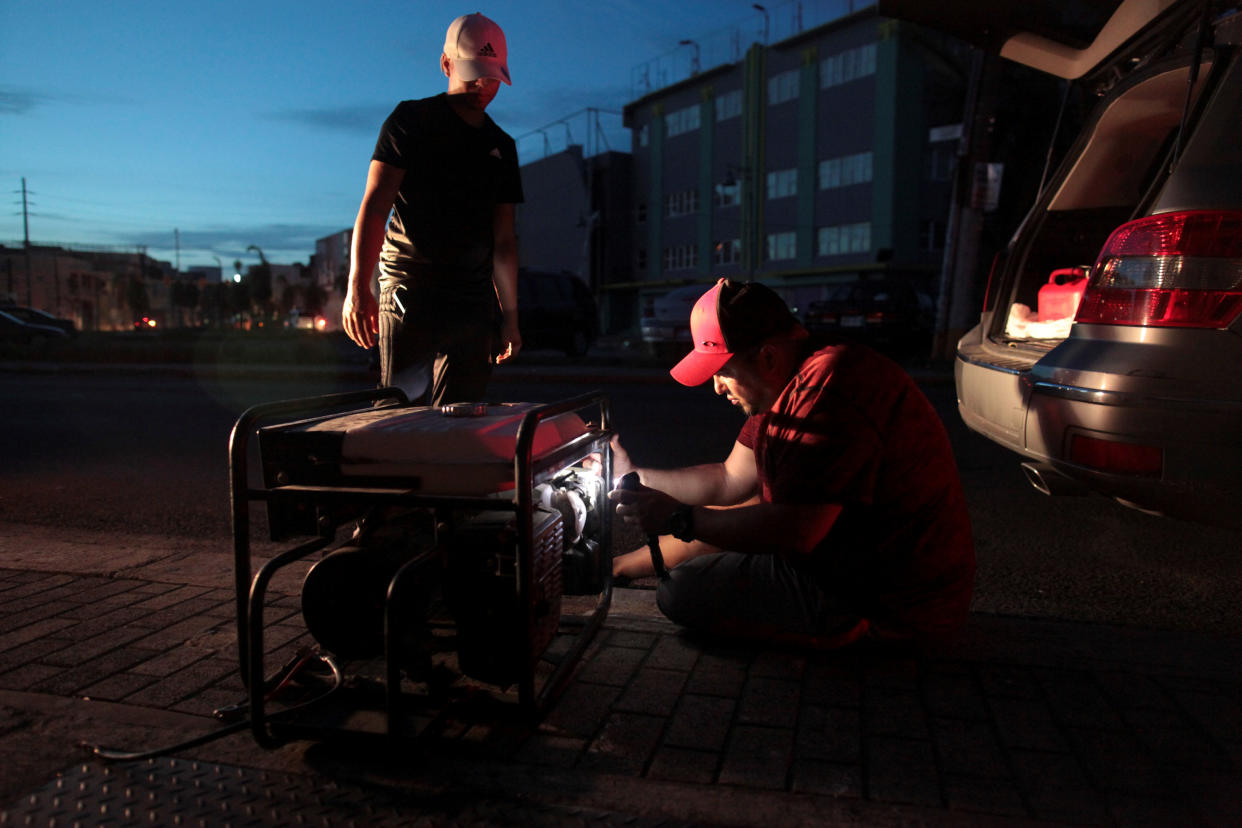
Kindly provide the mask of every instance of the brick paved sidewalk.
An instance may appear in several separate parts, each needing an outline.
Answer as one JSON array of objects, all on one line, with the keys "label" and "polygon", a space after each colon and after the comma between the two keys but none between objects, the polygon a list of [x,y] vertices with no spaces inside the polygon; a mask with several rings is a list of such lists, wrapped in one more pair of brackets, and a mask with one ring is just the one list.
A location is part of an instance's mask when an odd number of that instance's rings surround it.
[{"label": "brick paved sidewalk", "polygon": [[[664,819],[718,821],[757,808],[876,821],[1036,820],[1089,824],[1227,824],[1242,821],[1242,642],[1178,634],[976,615],[964,641],[952,651],[915,657],[893,653],[808,654],[696,642],[657,615],[649,591],[621,590],[611,617],[559,703],[535,730],[442,717],[426,734],[419,749],[429,761],[410,774],[340,762],[399,791],[457,768],[455,784],[463,784],[462,762],[495,790],[533,802]],[[240,700],[243,689],[235,667],[233,599],[226,570],[186,552],[109,575],[4,569],[0,573],[0,760],[6,770],[0,800],[11,825],[42,813],[36,791],[78,759],[68,722],[87,735],[123,747],[169,744],[211,729],[210,709]],[[245,769],[277,766],[312,780],[325,772],[310,761],[316,746],[297,745],[268,754],[243,734],[190,754]],[[293,573],[275,592],[268,626],[275,645],[294,646],[302,634]],[[102,764],[90,763],[77,773],[103,773]]]}]

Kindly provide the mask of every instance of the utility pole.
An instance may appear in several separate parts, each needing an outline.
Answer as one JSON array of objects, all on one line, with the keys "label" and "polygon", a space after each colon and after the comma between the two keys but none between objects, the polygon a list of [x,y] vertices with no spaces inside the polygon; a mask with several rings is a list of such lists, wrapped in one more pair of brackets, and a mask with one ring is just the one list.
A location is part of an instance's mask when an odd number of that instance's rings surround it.
[{"label": "utility pole", "polygon": [[26,178],[22,176],[22,193],[25,259],[26,273],[26,306],[32,306],[32,272],[31,255],[29,233]]},{"label": "utility pole", "polygon": [[977,311],[975,286],[979,278],[979,244],[983,229],[984,205],[975,203],[973,182],[976,168],[990,157],[992,134],[1000,92],[998,60],[976,50],[970,75],[955,177],[948,221],[936,313],[936,320],[932,354],[935,358],[952,359],[956,352],[956,342],[971,326],[971,315]]},{"label": "utility pole", "polygon": [[29,233],[27,195],[26,178],[22,177],[22,197],[23,215],[24,237],[24,247],[29,248],[30,244]]}]

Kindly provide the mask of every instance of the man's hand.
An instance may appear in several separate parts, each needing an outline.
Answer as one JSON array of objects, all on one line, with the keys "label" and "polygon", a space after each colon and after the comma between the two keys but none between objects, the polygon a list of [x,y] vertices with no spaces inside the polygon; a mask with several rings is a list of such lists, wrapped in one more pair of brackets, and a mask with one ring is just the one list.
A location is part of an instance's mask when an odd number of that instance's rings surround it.
[{"label": "man's hand", "polygon": [[351,287],[346,293],[342,314],[342,324],[347,336],[360,347],[368,349],[375,345],[378,337],[378,307],[374,296],[369,287],[355,289]]},{"label": "man's hand", "polygon": [[611,440],[611,445],[613,460],[613,470],[614,480],[618,480],[626,474],[636,469],[621,443],[619,435],[614,435]]},{"label": "man's hand", "polygon": [[[611,486],[615,486],[617,481],[627,473],[637,470],[632,463],[627,453],[621,444],[619,435],[614,434],[611,440],[611,445],[613,460],[613,480],[607,482]],[[603,471],[602,459],[599,453],[592,453],[582,461],[583,467],[602,475]]]},{"label": "man's hand", "polygon": [[616,514],[629,524],[639,526],[647,535],[657,535],[667,533],[670,518],[675,510],[682,504],[665,493],[643,486],[633,489],[614,489],[609,494],[609,499],[618,504]]},{"label": "man's hand", "polygon": [[515,358],[521,350],[522,340],[517,319],[506,317],[502,324],[501,333],[501,349],[494,359],[497,364],[501,364]]}]

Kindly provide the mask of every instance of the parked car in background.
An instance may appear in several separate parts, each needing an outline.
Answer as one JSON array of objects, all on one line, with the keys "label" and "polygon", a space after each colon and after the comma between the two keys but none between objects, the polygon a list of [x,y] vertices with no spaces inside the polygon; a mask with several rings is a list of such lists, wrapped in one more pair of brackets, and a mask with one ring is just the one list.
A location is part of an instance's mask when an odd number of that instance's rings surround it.
[{"label": "parked car in background", "polygon": [[50,325],[30,323],[24,321],[6,311],[0,311],[0,341],[7,343],[29,346],[42,347],[54,342],[68,340],[69,336],[62,328]]},{"label": "parked car in background", "polygon": [[71,337],[77,335],[77,327],[73,320],[65,318],[57,317],[52,314],[42,310],[16,305],[7,305],[0,305],[1,311],[27,324],[49,326],[59,328]]},{"label": "parked car in background", "polygon": [[598,335],[599,326],[597,305],[589,287],[574,274],[566,272],[549,272],[522,268],[518,273],[518,302],[520,326],[524,349],[557,349],[574,358],[586,354]]},{"label": "parked car in background", "polygon": [[1002,3],[986,7],[949,0],[933,7],[911,0],[883,0],[881,14],[908,5],[921,23],[934,14],[967,38],[970,25],[994,38],[1002,56],[1060,76],[1100,95],[1082,130],[994,267],[979,323],[958,342],[955,367],[959,410],[967,426],[1020,454],[1030,482],[1046,493],[1093,491],[1147,511],[1211,523],[1242,524],[1242,297],[1242,19],[1238,2],[1151,0],[1090,4],[1092,13],[1104,12],[1083,45],[1070,35],[1056,43],[1058,22],[1076,17],[1044,15],[1024,31],[1022,24],[1042,4]]},{"label": "parked car in background", "polygon": [[289,313],[284,324],[289,329],[310,330],[322,333],[327,330],[328,320],[324,314],[306,313],[295,307]]},{"label": "parked car in background", "polygon": [[811,333],[837,340],[862,342],[888,352],[905,354],[920,348],[928,349],[934,324],[934,306],[930,297],[906,281],[890,278],[860,280],[835,286],[826,299],[808,303],[803,323]]},{"label": "parked car in background", "polygon": [[676,288],[661,296],[648,300],[643,306],[640,327],[640,333],[644,349],[650,355],[665,358],[679,358],[691,349],[692,345],[689,329],[690,314],[694,304],[711,286],[710,284],[693,284]]}]

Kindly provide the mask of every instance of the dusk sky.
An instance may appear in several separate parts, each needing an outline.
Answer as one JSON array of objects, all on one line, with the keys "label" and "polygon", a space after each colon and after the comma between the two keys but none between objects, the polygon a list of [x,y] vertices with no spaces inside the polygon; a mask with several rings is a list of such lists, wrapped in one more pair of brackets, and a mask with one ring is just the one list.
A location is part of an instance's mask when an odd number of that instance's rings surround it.
[{"label": "dusk sky", "polygon": [[[698,41],[706,69],[728,31],[740,30],[742,40],[762,40],[766,17],[749,2],[638,0],[495,0],[480,6],[409,0],[362,2],[102,2],[81,0],[4,0],[0,5],[0,182],[7,197],[0,227],[0,244],[23,241],[21,181],[27,179],[30,241],[55,244],[146,245],[152,256],[175,263],[178,234],[181,266],[258,262],[249,245],[258,245],[272,263],[309,262],[315,239],[352,225],[378,129],[397,101],[441,93],[447,84],[437,68],[446,27],[458,14],[482,10],[507,31],[513,87],[503,87],[488,113],[516,139],[523,164],[572,141],[592,148],[631,149],[618,112],[633,99],[641,67],[656,61],[663,71],[686,72],[695,51],[681,39]],[[842,7],[843,0],[767,4],[772,41],[799,7]],[[606,137],[586,136],[586,109],[600,109]]]}]

